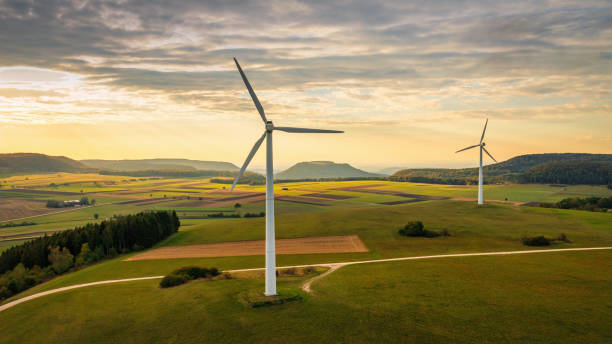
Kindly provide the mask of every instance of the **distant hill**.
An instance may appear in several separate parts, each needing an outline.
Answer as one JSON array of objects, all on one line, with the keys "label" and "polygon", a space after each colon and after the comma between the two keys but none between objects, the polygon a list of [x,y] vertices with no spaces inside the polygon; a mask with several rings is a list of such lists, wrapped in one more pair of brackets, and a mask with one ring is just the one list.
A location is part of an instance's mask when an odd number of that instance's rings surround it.
[{"label": "distant hill", "polygon": [[88,160],[81,160],[82,163],[88,166],[99,169],[118,171],[134,171],[157,170],[192,170],[215,171],[236,171],[240,168],[230,162],[208,161],[204,161],[184,159],[147,159],[125,160],[110,160],[90,159]]},{"label": "distant hill", "polygon": [[[523,183],[551,183],[574,184],[608,184],[610,180],[612,163],[612,154],[560,153],[549,153],[545,154],[539,154],[521,155],[499,163],[488,165],[483,168],[486,183],[514,182]],[[399,171],[388,178],[392,180],[452,184],[472,184],[477,182],[478,176],[478,168],[466,168],[462,169],[407,169]]]},{"label": "distant hill", "polygon": [[353,167],[346,163],[336,163],[329,161],[313,161],[311,162],[302,162],[298,163],[286,170],[276,174],[275,179],[283,180],[300,179],[340,178],[367,177],[379,177],[382,175],[367,172]]},{"label": "distant hill", "polygon": [[0,173],[4,174],[25,173],[69,172],[81,172],[90,171],[93,169],[77,161],[63,156],[51,156],[35,153],[12,153],[10,154],[0,154]]}]

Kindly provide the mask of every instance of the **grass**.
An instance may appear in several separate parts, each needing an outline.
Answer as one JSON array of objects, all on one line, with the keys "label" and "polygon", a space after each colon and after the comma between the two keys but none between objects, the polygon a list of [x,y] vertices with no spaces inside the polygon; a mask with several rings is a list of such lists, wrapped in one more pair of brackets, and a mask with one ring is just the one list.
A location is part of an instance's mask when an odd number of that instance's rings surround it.
[{"label": "grass", "polygon": [[[241,301],[241,295],[263,289],[263,279],[196,281],[176,288],[160,289],[156,280],[90,287],[39,298],[0,313],[0,343],[34,343],[38,342],[91,343],[119,342],[124,343],[277,343],[300,342],[333,343],[343,342],[360,343],[437,343],[444,342],[467,343],[551,343],[606,343],[612,340],[609,324],[612,314],[612,252],[567,252],[514,256],[474,257],[374,264],[344,267],[313,284],[314,294],[305,296],[302,300],[272,307],[250,308]],[[305,279],[292,277],[279,278],[279,290],[296,290]]]},{"label": "grass", "polygon": [[[314,263],[323,263],[438,254],[517,250],[528,249],[521,242],[521,237],[541,235],[553,238],[564,232],[572,242],[556,244],[549,248],[600,246],[612,246],[612,229],[611,214],[568,210],[518,207],[501,204],[491,204],[480,208],[468,202],[433,201],[394,206],[359,209],[339,209],[314,213],[304,213],[297,217],[291,214],[278,215],[276,219],[277,238],[288,238],[312,236],[358,234],[370,251],[362,253],[292,255],[278,255],[277,262],[278,266]],[[23,295],[73,284],[109,279],[164,275],[177,268],[188,265],[213,266],[223,269],[264,267],[264,256],[197,258],[142,261],[122,261],[123,256],[55,279],[26,291]],[[194,225],[182,226],[179,232],[157,246],[166,246],[244,240],[264,240],[264,218],[247,219],[210,219]],[[400,236],[396,231],[408,222],[416,219],[422,220],[428,230],[439,231],[445,228],[451,233],[451,237],[425,238],[409,238]]]},{"label": "grass", "polygon": [[[516,256],[476,257],[347,266],[314,283],[312,296],[298,292],[300,285],[311,276],[279,277],[279,288],[300,300],[270,307],[250,308],[244,297],[258,302],[264,284],[259,272],[251,274],[258,278],[194,282],[167,289],[158,289],[159,279],[83,288],[35,299],[0,313],[0,343],[55,342],[189,343],[212,342],[421,342],[610,342],[609,320],[612,316],[612,251],[532,254]],[[275,186],[279,194],[298,196],[314,192],[353,196],[353,198],[328,201],[325,207],[276,200],[276,238],[358,234],[370,251],[362,253],[278,255],[277,266],[438,254],[530,249],[521,244],[521,237],[542,235],[553,238],[564,232],[572,242],[556,244],[550,248],[612,246],[612,214],[516,206],[491,202],[478,208],[473,201],[431,201],[390,206],[375,203],[406,198],[335,189],[351,186],[380,185],[380,189],[414,194],[475,198],[477,188],[425,184],[376,181],[288,183]],[[0,229],[0,234],[26,233],[30,231],[63,229],[93,221],[94,212],[102,218],[151,209],[171,209],[190,214],[214,210],[235,210],[231,207],[181,208],[186,202],[170,198],[176,196],[227,198],[227,194],[209,193],[225,186],[192,179],[141,180],[127,177],[61,174],[6,178],[16,186],[43,187],[60,179],[69,181],[56,190],[87,190],[89,197],[98,199],[111,190],[123,199],[169,196],[168,202],[148,205],[105,205],[35,218],[36,226]],[[222,270],[265,266],[263,256],[125,261],[123,255],[56,278],[22,293],[18,297],[69,285],[111,279],[164,275],[182,266],[215,266]],[[183,245],[229,241],[264,239],[264,218],[236,219],[184,219],[179,232],[156,246]],[[579,186],[555,187],[544,185],[486,185],[484,198],[518,202],[559,199],[570,196],[607,195],[612,192],[602,187]],[[427,238],[402,238],[396,231],[412,220],[422,220],[427,230],[449,230],[451,237]],[[239,200],[241,213],[265,211],[264,203]],[[239,186],[239,191],[264,192],[264,186]],[[184,186],[210,187],[215,190],[180,189]],[[7,196],[28,198],[35,194],[13,194]],[[8,247],[0,242],[0,251]]]}]

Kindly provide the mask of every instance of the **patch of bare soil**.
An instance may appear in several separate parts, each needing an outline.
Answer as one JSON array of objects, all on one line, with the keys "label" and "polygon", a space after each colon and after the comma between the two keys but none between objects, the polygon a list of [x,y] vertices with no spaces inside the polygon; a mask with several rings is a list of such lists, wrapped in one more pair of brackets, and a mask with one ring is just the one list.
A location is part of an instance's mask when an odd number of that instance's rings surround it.
[{"label": "patch of bare soil", "polygon": [[44,202],[35,200],[15,198],[2,198],[0,201],[0,221],[4,221],[14,219],[43,214],[57,212],[58,210],[46,208]]},{"label": "patch of bare soil", "polygon": [[[261,255],[265,254],[265,240],[252,241],[225,242],[221,243],[163,247],[138,254],[128,258],[124,261],[182,258],[217,257],[236,256],[244,256]],[[368,252],[367,248],[356,234],[347,236],[337,236],[315,237],[288,239],[276,239],[276,254],[304,254],[327,253]]]}]

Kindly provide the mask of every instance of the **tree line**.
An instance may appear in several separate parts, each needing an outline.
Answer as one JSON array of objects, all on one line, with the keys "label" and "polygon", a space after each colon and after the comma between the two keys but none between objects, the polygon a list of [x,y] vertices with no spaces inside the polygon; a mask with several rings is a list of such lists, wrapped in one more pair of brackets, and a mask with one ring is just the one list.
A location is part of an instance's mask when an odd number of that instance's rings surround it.
[{"label": "tree line", "polygon": [[[610,185],[612,181],[612,162],[604,161],[564,160],[566,161],[555,161],[543,163],[518,171],[518,167],[502,163],[483,167],[484,173],[484,184],[518,183],[525,184],[533,183],[546,184],[565,184],[574,185],[578,184],[599,185]],[[388,177],[388,180],[403,182],[417,182],[437,184],[464,185],[474,185],[478,183],[478,168],[468,168],[464,169],[411,169],[399,171]]]},{"label": "tree line", "polygon": [[230,177],[235,176],[237,172],[228,171],[206,170],[144,170],[140,171],[99,171],[99,174],[104,175],[129,176],[134,177],[143,177],[154,176],[172,178],[179,178],[202,177],[214,177],[223,176]]},{"label": "tree line", "polygon": [[540,207],[551,208],[568,209],[572,209],[592,211],[597,211],[606,212],[612,208],[612,197],[589,197],[585,198],[573,197],[569,197],[555,203],[548,203],[544,202],[540,203]]},{"label": "tree line", "polygon": [[86,265],[107,257],[112,257],[120,253],[125,253],[150,247],[179,230],[180,223],[175,211],[155,211],[117,217],[100,223],[90,223],[72,230],[68,230],[56,233],[50,236],[43,236],[10,248],[0,254],[0,300],[6,298],[54,276],[68,271],[72,268]]}]

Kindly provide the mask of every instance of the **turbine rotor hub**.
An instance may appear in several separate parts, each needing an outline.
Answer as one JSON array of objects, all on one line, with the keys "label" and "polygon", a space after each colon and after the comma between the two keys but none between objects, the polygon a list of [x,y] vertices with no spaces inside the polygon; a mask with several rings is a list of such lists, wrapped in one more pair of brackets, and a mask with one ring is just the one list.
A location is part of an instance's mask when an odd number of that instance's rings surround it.
[{"label": "turbine rotor hub", "polygon": [[266,131],[270,132],[273,131],[274,127],[274,126],[272,122],[273,121],[267,121],[265,125],[266,125]]},{"label": "turbine rotor hub", "polygon": [[483,141],[481,145],[484,147],[486,145],[485,141],[484,143]]}]

